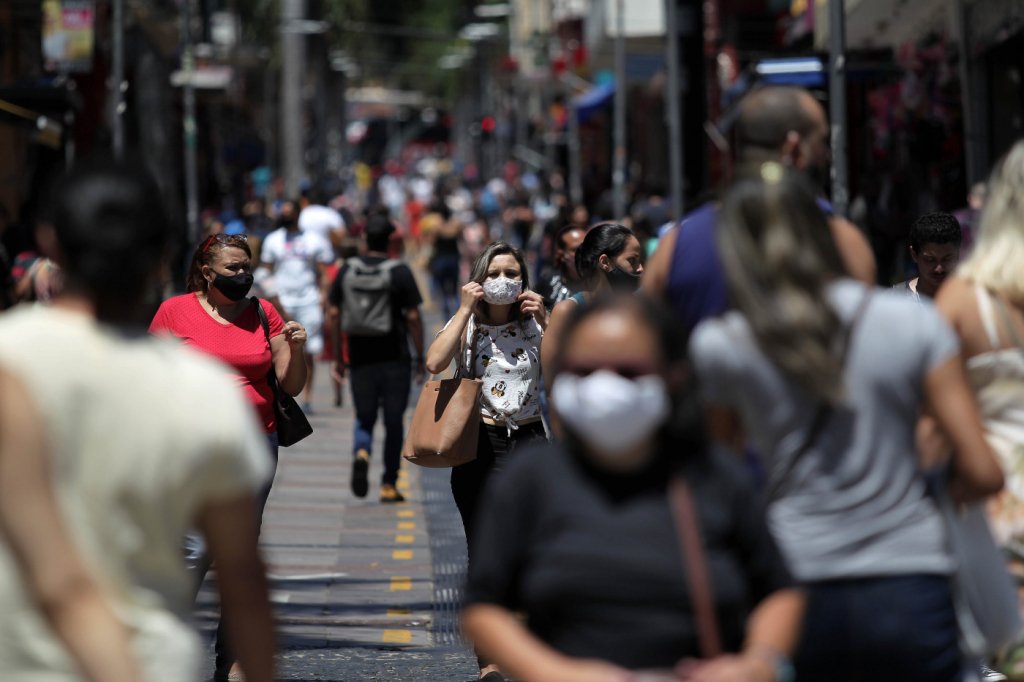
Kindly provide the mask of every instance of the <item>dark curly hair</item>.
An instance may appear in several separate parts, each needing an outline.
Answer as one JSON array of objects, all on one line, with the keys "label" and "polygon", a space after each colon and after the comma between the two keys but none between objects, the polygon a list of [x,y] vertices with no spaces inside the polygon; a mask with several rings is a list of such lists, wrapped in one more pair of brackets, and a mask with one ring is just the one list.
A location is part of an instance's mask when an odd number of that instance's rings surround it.
[{"label": "dark curly hair", "polygon": [[939,244],[953,244],[960,246],[962,239],[961,228],[959,222],[952,214],[941,212],[932,212],[919,217],[912,225],[909,234],[909,243],[916,253],[920,252],[924,244],[928,243]]}]

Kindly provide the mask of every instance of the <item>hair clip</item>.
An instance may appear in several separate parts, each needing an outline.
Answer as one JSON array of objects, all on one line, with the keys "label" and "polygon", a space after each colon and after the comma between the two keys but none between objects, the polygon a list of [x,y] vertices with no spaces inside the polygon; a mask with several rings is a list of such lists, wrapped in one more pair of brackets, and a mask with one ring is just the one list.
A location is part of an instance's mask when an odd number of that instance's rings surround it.
[{"label": "hair clip", "polygon": [[784,175],[784,167],[779,163],[774,161],[770,161],[762,164],[760,168],[760,174],[763,181],[769,184],[778,184],[782,179]]}]

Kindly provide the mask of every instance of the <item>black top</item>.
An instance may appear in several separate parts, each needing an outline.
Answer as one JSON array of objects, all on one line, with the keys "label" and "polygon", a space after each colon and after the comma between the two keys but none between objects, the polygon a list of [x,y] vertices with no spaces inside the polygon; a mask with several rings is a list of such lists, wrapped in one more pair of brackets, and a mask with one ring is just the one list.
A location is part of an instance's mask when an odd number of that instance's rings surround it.
[{"label": "black top", "polygon": [[[394,322],[391,333],[381,336],[348,336],[348,349],[349,363],[352,367],[384,362],[410,359],[404,312],[420,305],[422,298],[414,277],[407,265],[400,263],[391,269],[391,303]],[[344,305],[342,281],[349,267],[346,263],[341,268],[330,289],[328,299],[331,304],[340,307]],[[359,258],[369,266],[380,265],[389,259],[382,257],[364,257]]]},{"label": "black top", "polygon": [[[667,495],[667,482],[673,473],[666,457],[636,476],[608,476],[555,445],[546,445],[518,455],[491,481],[476,524],[475,558],[469,567],[466,603],[493,603],[526,614],[529,629],[557,650],[574,657],[598,658],[632,669],[671,667],[683,658],[700,656],[691,598]],[[697,506],[724,648],[738,652],[743,642],[746,619],[753,606],[770,593],[793,583],[766,526],[765,519],[746,474],[729,454],[718,454],[696,463],[688,463],[684,472]]]}]

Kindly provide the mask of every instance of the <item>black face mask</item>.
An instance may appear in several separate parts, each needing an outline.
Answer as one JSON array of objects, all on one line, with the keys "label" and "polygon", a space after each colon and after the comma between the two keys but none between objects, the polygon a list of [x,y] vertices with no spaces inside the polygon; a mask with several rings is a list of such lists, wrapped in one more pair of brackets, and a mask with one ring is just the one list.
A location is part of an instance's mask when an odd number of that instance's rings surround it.
[{"label": "black face mask", "polygon": [[612,289],[617,292],[626,293],[632,293],[637,291],[640,285],[640,275],[628,272],[618,267],[615,267],[610,271],[604,273]]},{"label": "black face mask", "polygon": [[215,278],[212,283],[212,286],[217,289],[226,297],[232,301],[239,301],[246,297],[252,286],[254,279],[252,274],[248,273],[241,273],[228,277],[219,273],[215,273]]}]

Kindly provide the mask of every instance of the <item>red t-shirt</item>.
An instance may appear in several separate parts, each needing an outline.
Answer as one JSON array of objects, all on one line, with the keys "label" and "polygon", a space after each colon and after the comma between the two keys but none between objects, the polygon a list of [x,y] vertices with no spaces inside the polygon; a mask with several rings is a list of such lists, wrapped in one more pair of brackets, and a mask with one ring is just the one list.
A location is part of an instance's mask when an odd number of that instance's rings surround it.
[{"label": "red t-shirt", "polygon": [[[232,323],[226,324],[217,321],[203,308],[194,292],[169,298],[161,304],[150,325],[149,332],[155,334],[168,333],[182,339],[188,344],[218,359],[234,370],[233,375],[246,396],[256,409],[268,433],[277,431],[272,401],[273,395],[266,377],[272,365],[272,354],[254,306],[250,306]],[[271,338],[283,333],[284,322],[271,303],[260,299],[268,320]]]}]

